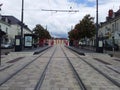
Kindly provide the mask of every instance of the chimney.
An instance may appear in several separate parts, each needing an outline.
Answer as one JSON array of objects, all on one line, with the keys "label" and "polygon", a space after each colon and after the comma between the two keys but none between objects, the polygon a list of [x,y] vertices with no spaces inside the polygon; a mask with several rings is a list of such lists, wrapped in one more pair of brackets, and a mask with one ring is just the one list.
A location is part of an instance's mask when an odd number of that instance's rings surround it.
[{"label": "chimney", "polygon": [[109,18],[113,18],[113,10],[111,8],[108,12],[108,16]]}]

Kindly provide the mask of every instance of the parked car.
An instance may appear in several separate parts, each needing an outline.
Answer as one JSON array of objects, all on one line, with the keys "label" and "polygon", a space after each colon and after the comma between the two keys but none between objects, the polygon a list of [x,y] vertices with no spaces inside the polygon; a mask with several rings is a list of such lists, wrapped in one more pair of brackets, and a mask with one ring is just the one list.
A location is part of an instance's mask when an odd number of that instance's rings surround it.
[{"label": "parked car", "polygon": [[1,46],[2,49],[7,49],[14,48],[14,45],[11,43],[2,43]]},{"label": "parked car", "polygon": [[79,45],[80,46],[86,46],[86,43],[85,42],[81,42],[80,40]]}]

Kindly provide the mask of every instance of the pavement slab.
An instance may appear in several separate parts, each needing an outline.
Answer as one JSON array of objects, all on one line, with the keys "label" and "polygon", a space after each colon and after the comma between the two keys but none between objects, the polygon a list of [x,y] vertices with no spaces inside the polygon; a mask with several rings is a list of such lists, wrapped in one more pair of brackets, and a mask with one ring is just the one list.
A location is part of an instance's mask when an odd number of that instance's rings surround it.
[{"label": "pavement slab", "polygon": [[46,72],[46,75],[40,90],[80,90],[80,88],[77,81],[76,80],[74,75],[72,69],[71,69],[66,57],[65,56],[63,52],[60,47],[57,47],[57,49],[50,63]]},{"label": "pavement slab", "polygon": [[[67,55],[75,68],[77,71],[83,82],[87,88],[89,90],[102,90],[100,89],[107,90],[120,90],[118,89],[120,88],[115,85],[110,81],[102,75],[97,71],[94,69],[81,59],[82,58],[84,59],[90,63],[93,64],[93,63],[90,58],[92,57],[90,56],[85,56],[79,55],[81,58],[80,58],[74,54],[70,52],[66,51]],[[95,66],[99,66],[100,63],[97,61],[98,62],[93,65]],[[102,66],[100,67],[103,67],[103,63]],[[118,77],[117,75],[116,78]],[[96,55],[98,55],[97,53]]]},{"label": "pavement slab", "polygon": [[[119,83],[120,83],[120,74],[118,73],[120,69],[120,65],[119,58],[113,57],[111,57],[107,54],[100,54],[93,52],[91,52],[87,53],[87,49],[85,55],[77,55],[77,56],[69,50],[65,48],[66,47],[59,45],[55,45],[57,46],[54,46],[44,54],[22,70],[9,80],[7,82],[0,86],[0,90],[34,90],[35,87],[48,61],[51,57],[51,55],[56,47],[57,47],[54,55],[47,69],[44,80],[42,86],[40,90],[80,90],[80,88],[77,81],[76,82],[75,76],[61,48],[62,47],[65,51],[66,52],[68,57],[77,71],[77,72],[85,85],[87,88],[87,90],[120,90],[120,88],[115,85],[109,80],[97,71],[91,67],[86,62],[90,63],[92,65],[103,72],[104,73],[108,75]],[[37,54],[33,55],[33,52],[30,53],[25,51],[25,53],[13,53],[6,55],[2,55],[2,64],[4,68],[6,65],[6,68],[0,71],[0,83],[2,82],[8,77],[14,73],[22,67],[36,58],[40,55],[39,52],[39,50],[37,50]],[[25,57],[20,59],[21,60],[14,61],[16,58],[18,59],[21,57]],[[99,59],[100,59],[100,61],[96,60]],[[13,60],[13,62],[11,62],[12,60]],[[7,63],[10,62],[12,63]]]},{"label": "pavement slab", "polygon": [[[39,58],[41,57],[37,58],[40,55],[31,55],[33,56],[28,56],[25,58],[21,60],[20,60],[12,66],[12,67],[5,70],[0,73],[0,80],[2,80],[2,81],[8,77],[9,77],[9,75],[13,75],[11,74],[15,72],[18,70],[28,63],[32,61],[33,61],[33,62],[18,73],[12,77],[12,78],[2,85],[0,86],[0,90],[30,90],[28,89],[34,90],[35,87],[40,77],[40,76],[42,73],[50,57],[45,58],[43,57]],[[8,75],[8,76],[6,76],[4,75]],[[46,54],[48,54],[47,52]],[[38,59],[35,59],[36,58]]]}]

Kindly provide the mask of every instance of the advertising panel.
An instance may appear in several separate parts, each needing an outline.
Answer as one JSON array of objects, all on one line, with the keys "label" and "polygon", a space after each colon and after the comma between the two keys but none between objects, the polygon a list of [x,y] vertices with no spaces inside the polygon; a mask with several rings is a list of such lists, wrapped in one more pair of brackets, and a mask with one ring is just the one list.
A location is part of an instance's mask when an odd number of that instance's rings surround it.
[{"label": "advertising panel", "polygon": [[32,47],[32,36],[25,36],[25,47]]}]

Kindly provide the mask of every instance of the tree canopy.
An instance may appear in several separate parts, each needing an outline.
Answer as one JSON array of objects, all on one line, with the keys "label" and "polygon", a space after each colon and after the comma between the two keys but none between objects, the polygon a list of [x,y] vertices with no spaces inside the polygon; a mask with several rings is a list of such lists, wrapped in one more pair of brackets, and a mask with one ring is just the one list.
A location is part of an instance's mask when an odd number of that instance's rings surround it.
[{"label": "tree canopy", "polygon": [[80,32],[76,29],[71,30],[69,33],[68,31],[69,37],[72,41],[73,40],[78,40],[80,36],[79,33]]},{"label": "tree canopy", "polygon": [[[84,16],[84,18],[77,24],[76,24],[74,29],[69,32],[68,32],[70,40],[71,39],[73,39],[73,37],[76,41],[77,40],[84,38],[90,38],[94,36],[95,34],[95,27],[94,18],[92,17],[88,14],[89,15]],[[72,31],[76,30],[78,32],[75,33]]]},{"label": "tree canopy", "polygon": [[43,28],[43,26],[39,24],[37,24],[35,28],[33,30],[34,34],[36,35],[41,39],[47,39],[51,38],[51,36],[47,30]]}]

